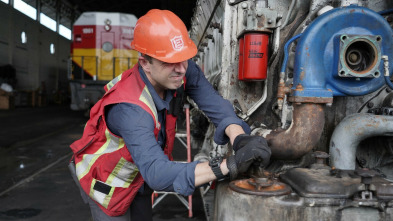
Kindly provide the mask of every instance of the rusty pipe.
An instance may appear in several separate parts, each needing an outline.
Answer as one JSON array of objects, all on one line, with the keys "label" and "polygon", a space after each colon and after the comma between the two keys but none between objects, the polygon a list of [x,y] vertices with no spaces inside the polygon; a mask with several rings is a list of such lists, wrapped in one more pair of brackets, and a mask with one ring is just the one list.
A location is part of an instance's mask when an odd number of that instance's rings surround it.
[{"label": "rusty pipe", "polygon": [[286,160],[299,158],[312,150],[316,145],[319,140],[322,133],[325,121],[323,104],[306,103],[308,104],[295,104],[294,107],[292,123],[288,129],[284,130],[280,128],[273,130],[266,130],[256,133],[266,138],[269,145],[272,151],[272,158]]}]

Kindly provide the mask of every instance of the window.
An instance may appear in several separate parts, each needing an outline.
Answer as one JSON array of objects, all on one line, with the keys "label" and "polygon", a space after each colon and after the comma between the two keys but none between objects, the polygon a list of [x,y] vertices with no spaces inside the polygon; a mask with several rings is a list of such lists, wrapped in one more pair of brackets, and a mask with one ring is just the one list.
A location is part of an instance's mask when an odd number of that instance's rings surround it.
[{"label": "window", "polygon": [[59,25],[59,34],[68,39],[71,40],[71,30],[66,27],[62,25]]},{"label": "window", "polygon": [[54,54],[55,52],[55,46],[52,42],[50,45],[50,54]]},{"label": "window", "polygon": [[14,8],[28,16],[33,19],[36,20],[36,9],[28,4],[21,0],[14,0]]},{"label": "window", "polygon": [[56,32],[56,23],[57,25],[56,21],[42,13],[40,13],[40,23],[43,25]]},{"label": "window", "polygon": [[23,31],[22,30],[21,37],[21,42],[22,44],[26,44],[27,42],[27,37],[25,32]]}]

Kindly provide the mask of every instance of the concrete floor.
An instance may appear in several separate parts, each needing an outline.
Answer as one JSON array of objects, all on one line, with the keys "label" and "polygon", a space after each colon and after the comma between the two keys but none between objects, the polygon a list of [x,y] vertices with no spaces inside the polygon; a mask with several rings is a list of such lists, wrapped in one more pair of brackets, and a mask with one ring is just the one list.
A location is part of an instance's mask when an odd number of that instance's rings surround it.
[{"label": "concrete floor", "polygon": [[[54,220],[61,221],[66,220],[85,221],[92,220],[88,206],[83,203],[78,190],[68,171],[67,165],[71,155],[69,145],[81,136],[86,119],[82,113],[71,111],[68,106],[48,106],[37,108],[24,107],[11,110],[0,110],[0,122],[1,127],[0,134],[0,220],[22,220],[31,221]],[[196,191],[193,196],[193,217],[188,219],[188,210],[173,194],[164,198],[154,209],[153,221],[168,220],[195,220],[199,221],[206,220],[199,191]],[[176,160],[186,160],[186,150],[180,143],[176,141],[174,156]]]}]

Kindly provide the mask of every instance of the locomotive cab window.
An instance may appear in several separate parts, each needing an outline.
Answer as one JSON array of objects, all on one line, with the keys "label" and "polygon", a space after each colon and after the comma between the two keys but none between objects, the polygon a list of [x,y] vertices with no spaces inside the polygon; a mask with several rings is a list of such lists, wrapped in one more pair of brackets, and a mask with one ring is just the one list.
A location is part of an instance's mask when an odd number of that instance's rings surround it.
[{"label": "locomotive cab window", "polygon": [[75,42],[79,42],[77,43],[82,42],[82,36],[80,34],[76,34],[75,37]]},{"label": "locomotive cab window", "polygon": [[110,42],[104,42],[102,46],[102,49],[106,52],[111,52],[113,48],[113,44]]}]

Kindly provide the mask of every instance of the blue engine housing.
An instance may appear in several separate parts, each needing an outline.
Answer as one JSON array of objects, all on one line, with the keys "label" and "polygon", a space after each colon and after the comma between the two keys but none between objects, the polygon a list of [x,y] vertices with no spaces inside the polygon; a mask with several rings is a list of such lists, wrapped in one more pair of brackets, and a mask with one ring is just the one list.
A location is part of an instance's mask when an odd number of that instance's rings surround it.
[{"label": "blue engine housing", "polygon": [[[364,95],[373,92],[381,87],[385,84],[383,63],[381,60],[381,55],[386,55],[393,60],[393,34],[392,29],[385,19],[379,14],[367,8],[352,5],[347,7],[337,8],[327,12],[316,18],[302,34],[298,42],[295,59],[293,86],[291,93],[292,99],[303,101],[306,100],[316,103],[327,103],[326,98],[331,98],[334,96],[355,96]],[[367,55],[362,57],[365,61],[360,70],[356,70],[351,64],[356,66],[358,56],[364,53]],[[390,62],[389,69],[391,74],[393,62]]]}]

